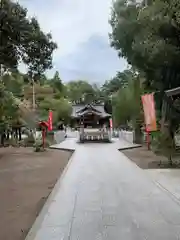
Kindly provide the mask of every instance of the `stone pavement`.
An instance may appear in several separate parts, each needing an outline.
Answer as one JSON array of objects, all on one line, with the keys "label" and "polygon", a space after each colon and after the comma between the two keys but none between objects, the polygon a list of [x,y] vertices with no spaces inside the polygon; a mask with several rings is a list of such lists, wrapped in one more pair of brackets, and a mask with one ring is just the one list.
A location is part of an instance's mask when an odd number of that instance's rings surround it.
[{"label": "stone pavement", "polygon": [[156,183],[160,187],[164,189],[171,197],[180,202],[180,169],[147,169],[149,170],[145,170],[152,178]]},{"label": "stone pavement", "polygon": [[[97,146],[104,146],[109,148],[110,147],[116,150],[123,150],[125,149],[138,147],[141,146],[137,144],[133,144],[122,139],[120,140],[116,138],[112,139],[112,143],[103,143],[105,144],[99,143],[85,143],[84,146],[90,146],[88,145],[92,144],[92,146],[96,146],[95,149],[99,147]],[[73,151],[78,150],[76,149],[80,147],[78,146],[82,146],[82,144],[77,142],[77,139],[73,137],[71,138],[67,138],[66,141],[61,142],[58,144],[52,145],[51,148],[55,149],[66,150]]]},{"label": "stone pavement", "polygon": [[178,203],[168,196],[169,195],[155,184],[147,175],[147,173],[140,169],[125,156],[118,151],[117,147],[126,146],[125,142],[121,141],[110,144],[76,144],[74,139],[67,139],[61,144],[57,146],[64,149],[69,147],[76,150],[72,156],[68,168],[65,172],[64,176],[58,181],[48,201],[43,210],[26,239],[27,240],[126,240],[171,240],[180,239],[180,207]]}]

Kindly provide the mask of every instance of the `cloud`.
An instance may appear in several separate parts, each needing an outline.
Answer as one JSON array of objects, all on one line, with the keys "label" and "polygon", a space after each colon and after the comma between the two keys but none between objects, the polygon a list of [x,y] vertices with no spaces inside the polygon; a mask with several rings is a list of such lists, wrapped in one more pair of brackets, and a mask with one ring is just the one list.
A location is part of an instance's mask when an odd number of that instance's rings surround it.
[{"label": "cloud", "polygon": [[66,81],[74,79],[80,79],[82,78],[91,80],[102,81],[107,79],[114,75],[117,70],[121,70],[125,68],[126,63],[123,59],[119,60],[116,52],[112,49],[110,47],[108,40],[108,32],[110,31],[110,27],[108,21],[110,14],[111,0],[33,0],[19,0],[21,4],[28,8],[30,16],[36,16],[40,24],[44,31],[52,33],[54,41],[56,41],[59,47],[53,56],[54,68],[51,72],[52,74],[55,70],[59,70],[62,78]]},{"label": "cloud", "polygon": [[120,59],[116,56],[118,54],[114,50],[110,48],[107,40],[103,36],[97,35],[92,35],[86,42],[81,44],[77,47],[76,51],[62,58],[59,63],[56,67],[60,70],[62,78],[65,80],[73,79],[73,75],[77,79],[83,79],[96,82],[101,82],[110,79],[116,72],[116,71],[125,69],[127,65],[126,60]]}]

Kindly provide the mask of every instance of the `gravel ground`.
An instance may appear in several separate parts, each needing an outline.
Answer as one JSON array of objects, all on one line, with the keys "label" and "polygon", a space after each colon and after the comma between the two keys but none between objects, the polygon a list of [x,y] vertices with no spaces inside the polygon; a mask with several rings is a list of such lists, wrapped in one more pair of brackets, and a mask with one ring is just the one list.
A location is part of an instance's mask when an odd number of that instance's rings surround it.
[{"label": "gravel ground", "polygon": [[46,152],[36,153],[30,148],[0,148],[0,216],[1,214],[0,223],[0,240],[23,240],[34,222],[37,216],[58,179],[66,166],[71,155],[71,153],[57,150],[47,150]]}]

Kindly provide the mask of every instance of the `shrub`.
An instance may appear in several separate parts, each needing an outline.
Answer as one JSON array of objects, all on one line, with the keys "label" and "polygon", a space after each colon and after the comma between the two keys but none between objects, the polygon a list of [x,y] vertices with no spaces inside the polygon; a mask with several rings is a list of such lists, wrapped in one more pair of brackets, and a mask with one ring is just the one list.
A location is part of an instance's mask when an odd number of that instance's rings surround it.
[{"label": "shrub", "polygon": [[34,146],[33,144],[34,150],[35,152],[39,152],[45,150],[43,148],[42,139],[38,138],[35,140]]},{"label": "shrub", "polygon": [[157,154],[159,154],[165,156],[169,161],[169,165],[173,165],[173,157],[175,153],[174,141],[169,134],[168,131],[163,131],[165,132],[160,132],[155,136],[153,138],[151,146],[152,146],[152,150]]},{"label": "shrub", "polygon": [[23,146],[26,147],[32,147],[34,145],[35,141],[35,139],[33,133],[29,134],[31,135],[27,135],[29,136],[21,141]]},{"label": "shrub", "polygon": [[35,141],[34,145],[33,145],[35,153],[36,152],[46,151],[45,150],[45,148],[47,148],[52,144],[47,140],[49,139],[45,139],[45,144],[44,148],[43,145],[42,136],[39,136]]},{"label": "shrub", "polygon": [[14,147],[18,147],[19,145],[19,143],[17,139],[13,136],[11,136],[11,138],[9,140],[9,145],[13,146]]}]

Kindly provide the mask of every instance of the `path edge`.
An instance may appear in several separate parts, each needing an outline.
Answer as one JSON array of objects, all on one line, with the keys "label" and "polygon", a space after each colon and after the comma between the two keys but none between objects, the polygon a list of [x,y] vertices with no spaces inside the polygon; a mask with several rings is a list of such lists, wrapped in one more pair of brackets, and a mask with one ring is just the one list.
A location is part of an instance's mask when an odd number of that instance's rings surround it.
[{"label": "path edge", "polygon": [[131,146],[120,148],[118,148],[118,151],[123,151],[137,148],[141,148],[143,146],[141,145],[133,145],[135,146]]}]

